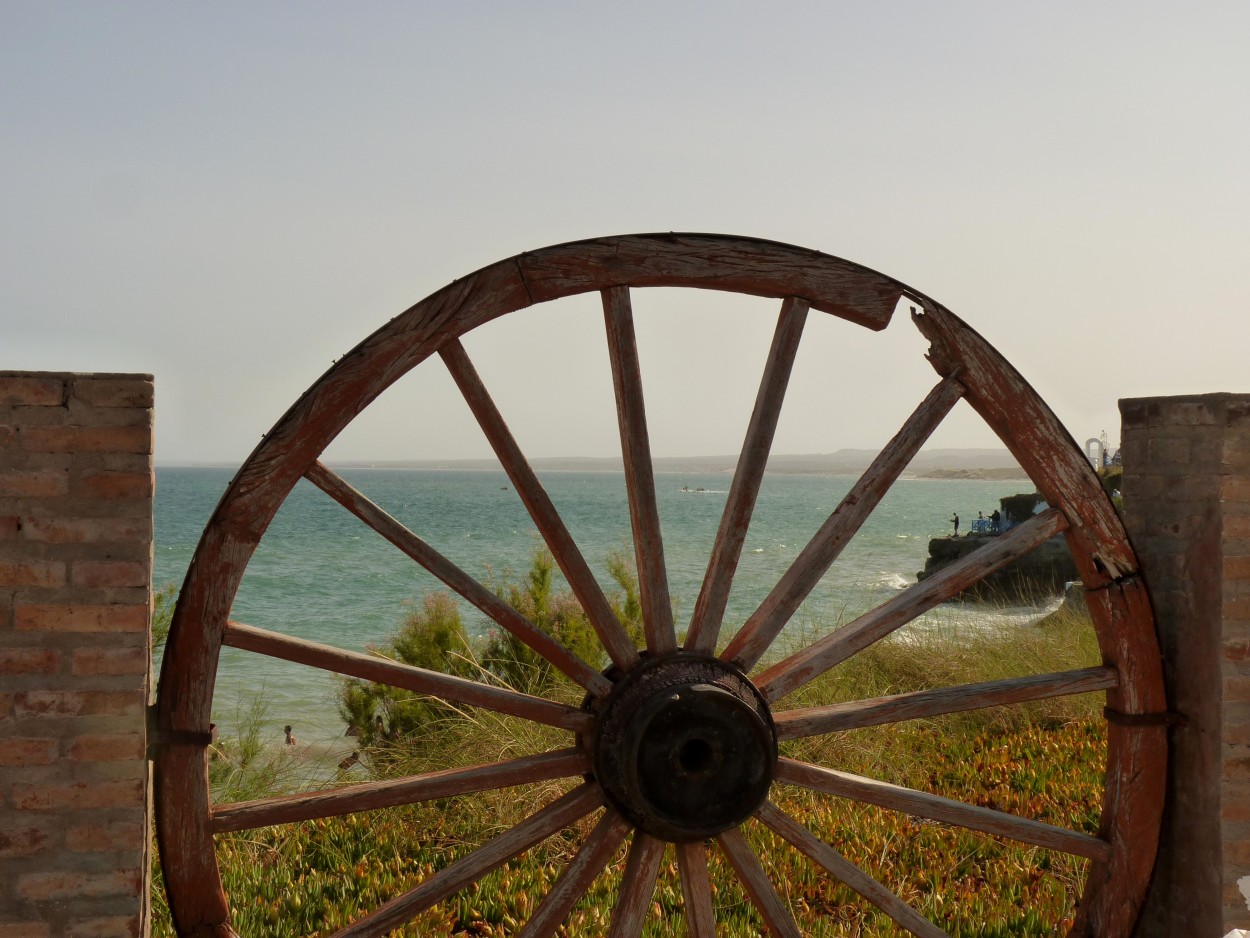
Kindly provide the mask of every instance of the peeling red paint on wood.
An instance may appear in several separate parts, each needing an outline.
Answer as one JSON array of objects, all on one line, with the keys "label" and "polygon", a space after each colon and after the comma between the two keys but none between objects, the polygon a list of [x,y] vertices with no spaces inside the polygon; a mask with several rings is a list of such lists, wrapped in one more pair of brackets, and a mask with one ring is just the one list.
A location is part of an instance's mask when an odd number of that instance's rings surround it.
[{"label": "peeling red paint on wood", "polygon": [[712,653],[715,649],[722,619],[767,462],[789,379],[808,312],[808,302],[788,297],[781,310],[755,404],[701,588],[689,626],[685,646],[691,650]]},{"label": "peeling red paint on wood", "polygon": [[[445,684],[446,677],[393,672],[387,662],[228,623],[230,608],[248,561],[279,507],[301,475],[322,479],[353,512],[371,509],[338,489],[316,464],[321,452],[358,413],[401,376],[435,353],[442,354],[566,575],[593,610],[597,631],[619,666],[638,659],[605,613],[602,595],[459,345],[459,337],[480,324],[538,302],[583,293],[604,294],[631,506],[650,652],[686,653],[675,648],[637,360],[629,317],[629,288],[679,285],[783,298],[782,322],[795,326],[807,306],[870,329],[883,329],[904,295],[917,303],[916,324],[930,341],[930,360],[944,380],[830,520],[832,544],[810,545],[793,577],[817,578],[959,395],[964,396],[1019,460],[1052,507],[1029,531],[1063,529],[1086,587],[1105,667],[861,702],[853,715],[831,708],[779,719],[785,733],[813,732],[838,719],[881,721],[1095,687],[1107,688],[1109,708],[1125,714],[1158,714],[1167,710],[1151,612],[1123,526],[1075,443],[1028,384],[987,342],[946,309],[891,278],[843,260],[792,246],[720,235],[653,233],[551,246],[490,265],[441,289],[382,327],[332,366],[283,416],[240,469],[214,514],[188,571],[165,654],[156,724],[167,744],[156,755],[158,833],[176,925],[181,935],[233,936],[214,853],[204,745],[192,741],[208,733],[218,654],[224,642],[320,667],[411,683],[458,700],[585,732],[594,725],[594,713],[474,683]],[[1054,838],[1081,855],[1095,856],[1074,935],[1125,938],[1130,934],[1149,878],[1161,814],[1167,745],[1163,727],[1111,723],[1101,838],[1040,828],[1025,819],[971,816],[964,806],[863,780],[848,784],[863,801],[941,812],[1019,836]],[[341,935],[380,935],[602,803],[602,792],[593,780],[403,896],[346,928]],[[1008,534],[999,546],[945,580],[918,585],[842,632],[765,671],[758,683],[772,700],[946,598],[948,586],[981,576],[1018,544]],[[730,501],[692,627],[692,645],[709,644],[733,570],[786,382],[766,373]],[[491,602],[457,571],[414,546],[415,537],[372,515],[376,529],[475,596],[494,618],[592,691],[603,694],[608,680]],[[414,782],[414,791],[463,790],[507,777],[575,769],[584,757],[579,753],[541,755]],[[796,935],[797,927],[733,827],[718,837],[774,934]],[[692,935],[714,936],[704,846],[680,844],[677,852]],[[610,811],[564,893],[552,899],[546,930],[625,834]],[[779,602],[767,624],[744,629],[728,657],[755,662],[793,610]],[[640,839],[627,890],[640,902],[653,878],[654,846]],[[325,806],[254,806],[262,819],[288,812],[326,809]],[[778,359],[791,357],[798,335],[779,328]],[[613,932],[632,929],[636,908],[617,915]],[[223,806],[217,815],[225,825],[246,806]],[[398,797],[384,783],[365,800]],[[345,804],[356,794],[330,793],[326,804]],[[897,919],[921,928],[902,907],[891,907]]]}]

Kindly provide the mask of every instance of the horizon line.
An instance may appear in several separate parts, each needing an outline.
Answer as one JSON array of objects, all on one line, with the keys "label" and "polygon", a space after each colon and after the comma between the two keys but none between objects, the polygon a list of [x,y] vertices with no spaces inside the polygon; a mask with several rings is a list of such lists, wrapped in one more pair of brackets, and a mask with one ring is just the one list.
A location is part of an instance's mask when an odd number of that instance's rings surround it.
[{"label": "horizon line", "polygon": [[[351,468],[394,467],[432,468],[448,464],[476,464],[486,467],[503,467],[497,457],[492,456],[455,456],[416,458],[387,458],[345,457],[326,460],[327,465]],[[854,447],[823,452],[769,454],[768,461],[821,461],[871,459],[879,453],[879,449]],[[715,463],[733,469],[741,454],[722,453],[703,455],[664,455],[652,457],[652,462]],[[1005,446],[997,447],[945,447],[923,448],[917,453],[917,458],[925,454],[985,454],[1007,459],[1014,465],[1019,465]],[[547,463],[598,463],[623,466],[622,456],[561,455],[530,457],[527,461],[532,465]],[[244,461],[196,458],[154,459],[154,467],[239,467]]]}]

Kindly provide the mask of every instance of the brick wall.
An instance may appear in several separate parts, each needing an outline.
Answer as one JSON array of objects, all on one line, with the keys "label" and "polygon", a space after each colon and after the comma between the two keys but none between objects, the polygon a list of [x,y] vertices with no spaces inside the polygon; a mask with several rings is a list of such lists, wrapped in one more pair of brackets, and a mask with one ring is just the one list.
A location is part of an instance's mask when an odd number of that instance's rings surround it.
[{"label": "brick wall", "polygon": [[1220,936],[1235,928],[1250,928],[1250,439],[1250,395],[1209,395],[1121,400],[1125,520],[1140,557],[1156,613],[1171,708],[1187,721],[1172,728],[1168,799],[1155,878],[1138,933],[1142,936]]},{"label": "brick wall", "polygon": [[[150,376],[0,373],[0,938],[105,938],[146,935],[149,796],[144,724],[148,695],[152,504],[152,384]],[[1250,506],[1250,394],[1122,400],[1125,513],[1154,601],[1172,707],[1188,721],[1172,730],[1169,790],[1159,862],[1139,931],[1141,936],[1216,936],[1250,924]]]},{"label": "brick wall", "polygon": [[146,933],[149,795],[145,724],[150,668],[149,643],[152,512],[152,377],[0,372],[0,938],[108,938]]}]

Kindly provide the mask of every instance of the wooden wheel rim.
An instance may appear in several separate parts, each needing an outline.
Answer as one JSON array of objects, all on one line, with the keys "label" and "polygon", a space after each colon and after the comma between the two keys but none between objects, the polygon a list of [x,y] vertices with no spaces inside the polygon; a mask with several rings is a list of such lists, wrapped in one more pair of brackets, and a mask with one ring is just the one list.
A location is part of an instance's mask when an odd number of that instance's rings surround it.
[{"label": "wooden wheel rim", "polygon": [[[783,309],[815,309],[878,331],[887,325],[901,299],[911,300],[917,325],[930,341],[930,362],[996,432],[1055,510],[1084,583],[1104,662],[1118,674],[1118,685],[1108,689],[1108,713],[1145,719],[1110,719],[1101,838],[1110,846],[1091,866],[1073,935],[1128,936],[1135,922],[1152,869],[1163,799],[1167,739],[1161,721],[1150,719],[1167,711],[1150,607],[1126,533],[1079,449],[1036,393],[987,342],[941,305],[896,280],[842,259],[774,242],[720,235],[661,234],[619,236],[554,246],[508,258],[446,286],[383,326],[335,364],[297,401],[261,442],[233,479],[201,538],[181,592],[163,661],[156,719],[162,745],[155,758],[157,828],[167,888],[177,929],[181,935],[234,935],[215,857],[205,766],[216,665],[232,603],[247,563],[279,506],[300,478],[316,468],[318,455],[358,412],[410,369],[484,322],[537,303],[585,292],[602,291],[610,321],[613,303],[628,303],[628,287],[666,286],[706,288],[786,299]],[[740,876],[749,877],[735,859],[736,841],[726,835],[721,842]],[[689,915],[700,920],[699,897],[687,891]],[[648,623],[660,619],[665,594],[647,614]],[[759,657],[740,647],[735,659],[752,663]],[[690,859],[682,849],[683,890]],[[768,672],[756,679],[768,693]]]}]

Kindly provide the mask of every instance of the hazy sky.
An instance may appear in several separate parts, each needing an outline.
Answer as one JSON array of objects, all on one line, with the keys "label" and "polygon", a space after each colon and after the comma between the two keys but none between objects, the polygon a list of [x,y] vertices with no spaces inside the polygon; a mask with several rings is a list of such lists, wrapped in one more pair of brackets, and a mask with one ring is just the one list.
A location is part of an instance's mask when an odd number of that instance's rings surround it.
[{"label": "hazy sky", "polygon": [[[597,235],[674,230],[726,232],[786,241],[845,257],[897,277],[946,304],[1005,352],[1080,441],[1103,430],[1118,438],[1117,397],[1221,390],[1250,392],[1250,57],[1250,3],[875,3],[40,3],[0,1],[0,368],[155,373],[158,461],[239,460],[332,361],[398,312],[457,277],[526,249]],[[778,303],[654,290],[635,299],[656,454],[733,453],[740,444]],[[609,455],[618,451],[601,315],[593,296],[509,316],[465,340],[507,418],[531,455]],[[775,449],[792,453],[881,446],[936,378],[905,315],[880,335],[819,315],[808,326]],[[489,450],[436,360],[390,391],[331,445],[330,458],[482,457]],[[995,443],[970,414],[953,414],[933,445],[978,446]]]}]

